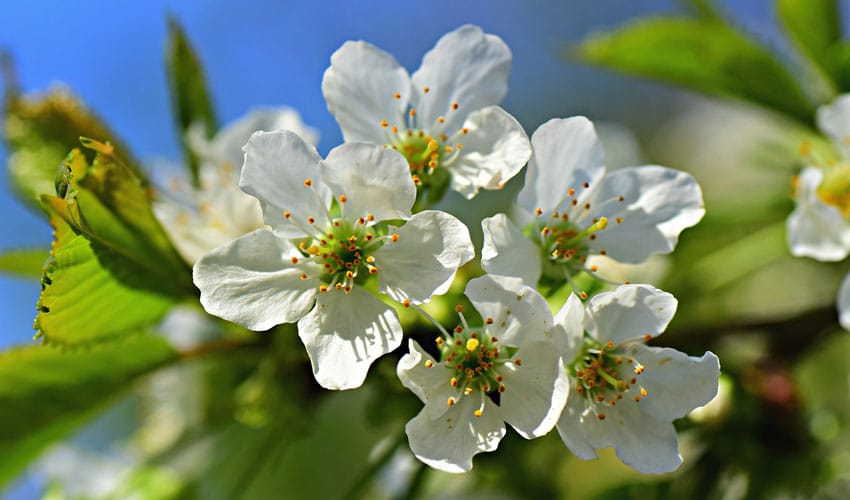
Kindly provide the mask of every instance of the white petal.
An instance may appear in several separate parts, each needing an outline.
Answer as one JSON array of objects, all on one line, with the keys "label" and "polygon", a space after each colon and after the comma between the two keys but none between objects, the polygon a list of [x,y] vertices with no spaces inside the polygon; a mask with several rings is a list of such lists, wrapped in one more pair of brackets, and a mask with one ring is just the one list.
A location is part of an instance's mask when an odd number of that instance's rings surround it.
[{"label": "white petal", "polygon": [[[331,57],[331,65],[325,72],[322,83],[322,91],[329,109],[339,124],[346,142],[361,141],[382,144],[386,142],[384,130],[381,125],[382,119],[400,126],[404,123],[396,123],[399,119],[399,114],[405,111],[410,98],[411,85],[408,73],[396,60],[393,56],[366,42],[360,41],[347,41]],[[394,98],[395,92],[400,94],[399,101]]]},{"label": "white petal", "polygon": [[818,126],[825,134],[829,136],[842,153],[844,158],[850,158],[850,145],[848,145],[848,139],[850,139],[850,95],[844,94],[839,96],[829,104],[819,107],[817,111],[817,122]]},{"label": "white petal", "polygon": [[[294,133],[287,131],[275,131],[273,132],[257,132],[252,135],[244,148],[245,160],[239,184],[243,191],[259,199],[262,203],[265,222],[281,235],[291,238],[304,237],[304,232],[283,216],[283,211],[290,211],[293,217],[305,224],[307,217],[314,217],[320,225],[327,224],[325,213],[330,201],[330,192],[320,179],[319,164],[321,159],[313,146],[305,142]],[[309,178],[312,182],[312,188],[305,187],[304,182]]]},{"label": "white petal", "polygon": [[524,342],[516,356],[522,360],[522,365],[507,364],[502,372],[506,389],[500,396],[500,405],[504,419],[524,437],[530,439],[541,436],[549,432],[556,424],[566,403],[568,383],[558,350],[552,341]]},{"label": "white petal", "polygon": [[363,382],[372,363],[381,356],[396,349],[401,343],[402,329],[395,311],[367,291],[355,287],[348,293],[332,289],[327,292],[318,294],[315,308],[298,322],[298,333],[308,352],[316,381],[327,389],[349,389],[359,387]]},{"label": "white petal", "polygon": [[[499,104],[506,94],[512,56],[508,47],[498,36],[483,33],[479,27],[465,25],[443,36],[424,57],[420,69],[413,74],[412,80],[416,90],[412,103],[423,123],[428,124],[434,123],[441,114],[445,116],[445,130],[454,131],[459,129],[464,117],[469,113],[485,106]],[[457,102],[459,107],[457,111],[451,110],[451,104]],[[421,92],[426,85],[430,90],[426,95]]]},{"label": "white petal", "polygon": [[347,217],[354,218],[370,213],[374,215],[377,221],[391,219],[407,219],[416,196],[416,188],[412,180],[408,164],[402,155],[396,151],[375,145],[363,143],[350,143],[334,148],[320,166],[323,180],[337,196],[345,195],[348,200],[345,205]]},{"label": "white petal", "polygon": [[670,294],[648,285],[622,285],[611,291],[598,294],[591,298],[587,305],[584,328],[589,334],[601,342],[613,341],[616,345],[628,340],[640,339],[647,334],[655,337],[664,331],[676,312],[677,300]]},{"label": "white petal", "polygon": [[447,411],[439,419],[430,419],[425,408],[405,426],[411,450],[417,458],[432,467],[446,472],[457,473],[469,471],[472,467],[472,457],[479,452],[486,452],[495,450],[506,431],[499,407],[490,401],[489,397],[484,397],[483,411],[479,418],[472,413],[482,405],[473,397],[464,397]]},{"label": "white petal", "polygon": [[837,299],[837,305],[839,317],[839,321],[842,327],[846,330],[850,330],[850,273],[844,279],[840,287]]},{"label": "white petal", "polygon": [[817,195],[817,189],[822,182],[823,174],[821,170],[813,167],[803,169],[798,179],[795,200],[797,205],[787,221],[788,243],[793,256],[806,256],[822,261],[836,261],[844,259],[850,252],[850,226],[837,208],[822,202]]},{"label": "white petal", "polygon": [[648,347],[642,344],[633,344],[628,347],[626,352],[646,368],[638,378],[638,383],[647,390],[647,395],[641,399],[640,404],[643,410],[658,419],[671,421],[687,415],[690,411],[711,401],[717,393],[720,370],[718,357],[709,351],[701,357],[692,357],[674,349],[668,348]]},{"label": "white petal", "polygon": [[272,108],[258,108],[252,110],[241,118],[225,126],[209,142],[199,141],[196,136],[192,142],[193,149],[206,161],[216,165],[227,162],[237,169],[243,164],[243,153],[242,149],[254,132],[262,131],[288,130],[295,133],[307,142],[314,145],[318,142],[318,134],[317,130],[307,126],[302,122],[300,114],[293,108],[284,106]]},{"label": "white petal", "polygon": [[585,181],[593,185],[605,173],[603,150],[592,123],[585,117],[577,116],[564,119],[553,119],[540,126],[533,134],[531,140],[533,152],[525,174],[525,184],[518,196],[517,203],[531,213],[540,207],[545,212],[550,212],[558,207],[571,187],[578,192]]},{"label": "white petal", "polygon": [[[608,218],[608,228],[598,232],[596,240],[590,244],[594,248],[606,250],[608,256],[625,263],[642,263],[653,253],[669,253],[674,249],[681,231],[698,223],[705,213],[700,186],[690,174],[676,170],[658,166],[641,166],[621,169],[608,173],[600,182],[590,196],[591,209],[588,217],[597,218],[604,216]],[[624,202],[617,201],[619,196],[623,196]]]},{"label": "white petal", "polygon": [[[397,367],[397,375],[404,386],[416,394],[425,405],[425,409],[430,419],[440,418],[449,408],[447,402],[450,397],[457,397],[458,390],[450,385],[450,380],[454,373],[443,364],[436,361],[427,353],[413,339],[409,339],[409,354],[405,354],[401,359]],[[426,361],[433,363],[430,367],[425,366]]]},{"label": "white petal", "polygon": [[522,127],[515,118],[498,106],[490,106],[471,113],[462,126],[468,130],[467,134],[458,137],[463,146],[457,158],[449,166],[451,173],[451,188],[469,199],[473,198],[481,188],[491,190],[500,189],[505,183],[516,175],[527,162],[531,154],[531,145]]},{"label": "white petal", "polygon": [[451,284],[458,268],[474,257],[474,248],[471,242],[468,230],[457,218],[444,212],[427,210],[417,213],[395,232],[400,236],[396,242],[387,242],[374,254],[378,268],[379,290],[390,295],[396,300],[401,301],[408,297],[414,303],[427,302],[434,295],[444,294]]},{"label": "white petal", "polygon": [[678,442],[676,432],[672,422],[659,420],[641,411],[640,403],[625,399],[615,406],[605,406],[604,411],[606,418],[601,421],[594,413],[586,412],[582,415],[580,424],[584,442],[597,449],[613,446],[617,455],[623,462],[639,472],[659,474],[673,471],[681,464],[682,459],[678,451]]},{"label": "white petal", "polygon": [[583,341],[584,333],[584,306],[578,296],[572,292],[564,305],[554,317],[555,324],[564,328],[566,339],[566,345],[562,355],[564,363],[568,365],[571,364],[578,352]]},{"label": "white petal", "polygon": [[525,285],[519,278],[491,275],[485,275],[469,281],[465,294],[483,318],[490,318],[494,319],[493,330],[500,343],[517,346],[527,341],[543,340],[549,338],[554,322],[547,302],[535,289]]},{"label": "white petal", "polygon": [[[568,394],[566,404],[557,424],[557,429],[562,440],[574,455],[584,460],[596,459],[598,456],[595,450],[595,446],[587,438],[583,425],[584,419],[584,415],[587,410],[585,397],[571,389]],[[593,415],[589,415],[590,418],[597,418]]]},{"label": "white petal", "polygon": [[[256,331],[266,330],[278,324],[295,322],[305,315],[312,306],[317,292],[320,267],[307,261],[294,265],[291,257],[301,257],[300,252],[288,241],[265,229],[259,229],[212,251],[197,261],[193,270],[193,280],[201,292],[200,301],[207,312]],[[301,279],[302,272],[311,277],[305,281]]]},{"label": "white petal", "polygon": [[530,241],[523,234],[505,214],[500,213],[482,220],[483,240],[481,264],[485,271],[492,274],[517,277],[530,286],[536,286],[541,274],[540,250]]}]

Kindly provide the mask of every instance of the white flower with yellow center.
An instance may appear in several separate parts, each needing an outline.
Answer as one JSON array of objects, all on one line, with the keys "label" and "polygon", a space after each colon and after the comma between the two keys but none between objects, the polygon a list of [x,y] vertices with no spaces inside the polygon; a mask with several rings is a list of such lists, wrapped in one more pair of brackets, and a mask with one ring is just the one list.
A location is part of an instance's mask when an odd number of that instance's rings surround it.
[{"label": "white flower with yellow center", "polygon": [[[850,94],[843,94],[828,105],[822,106],[817,110],[817,124],[821,131],[831,139],[838,154],[838,161],[814,161],[812,165],[806,167],[794,181],[795,208],[787,220],[787,236],[791,253],[796,256],[807,257],[822,261],[841,261],[850,254]],[[840,324],[850,331],[850,273],[842,282],[837,299]]]},{"label": "white flower with yellow center", "polygon": [[482,251],[482,266],[490,273],[519,277],[534,287],[542,277],[555,282],[571,281],[578,272],[596,273],[596,266],[589,266],[586,261],[590,255],[604,255],[623,263],[643,263],[654,253],[669,253],[674,249],[681,231],[696,224],[704,214],[701,190],[694,178],[687,173],[659,166],[629,167],[606,173],[601,145],[591,122],[583,117],[550,120],[539,127],[532,136],[533,155],[526,171],[525,185],[517,199],[518,219],[516,223],[501,213],[482,221],[484,244]]},{"label": "white flower with yellow center", "polygon": [[796,207],[787,220],[787,231],[789,246],[793,255],[809,257],[822,261],[839,261],[850,255],[850,94],[839,96],[832,104],[820,107],[817,112],[817,123],[822,132],[832,139],[841,161],[822,161],[804,169],[794,182]]},{"label": "white flower with yellow center", "polygon": [[168,188],[154,204],[154,211],[176,248],[184,259],[191,264],[207,252],[251,231],[264,226],[260,205],[256,199],[244,193],[238,185],[243,158],[242,148],[254,131],[290,130],[314,145],[318,139],[316,131],[304,125],[297,111],[286,107],[253,110],[242,118],[221,129],[210,141],[205,138],[202,127],[196,126],[189,129],[188,136],[191,148],[199,159],[199,186],[194,187],[185,178],[174,178],[169,184]]},{"label": "white flower with yellow center", "polygon": [[513,117],[497,105],[505,97],[511,62],[510,50],[499,37],[489,34],[474,26],[463,26],[441,38],[433,49],[426,54],[419,69],[411,76],[391,55],[364,41],[348,41],[331,56],[331,65],[324,74],[322,89],[329,108],[339,124],[346,142],[361,141],[385,145],[401,152],[408,160],[411,174],[420,191],[427,192],[427,202],[432,203],[440,199],[448,186],[468,198],[473,198],[480,189],[498,189],[524,166],[530,156],[530,147],[524,130]]},{"label": "white flower with yellow center", "polygon": [[623,462],[641,473],[662,473],[674,470],[681,464],[676,433],[672,421],[709,402],[718,393],[719,359],[709,351],[698,359],[669,348],[650,347],[644,344],[662,333],[675,313],[678,301],[671,295],[647,285],[623,285],[612,291],[598,294],[589,300],[586,309],[574,294],[554,319],[567,330],[569,343],[577,354],[567,367],[571,388],[557,428],[564,442],[575,455],[585,460],[595,458],[597,449],[612,447]]},{"label": "white flower with yellow center", "polygon": [[260,200],[268,229],[259,229],[206,254],[194,265],[194,282],[201,292],[201,303],[208,312],[259,332],[281,323],[298,322],[298,333],[308,352],[317,382],[328,389],[346,389],[361,386],[371,362],[400,345],[402,331],[395,311],[362,285],[375,276],[378,290],[407,305],[426,302],[435,294],[445,294],[458,268],[475,255],[466,226],[452,216],[439,211],[424,211],[411,217],[410,210],[416,194],[404,157],[394,151],[363,143],[347,144],[333,149],[323,161],[313,147],[289,131],[255,132],[245,147],[245,161],[240,181],[243,190]]},{"label": "white flower with yellow center", "polygon": [[505,433],[505,422],[509,423],[519,434],[528,439],[544,435],[554,427],[566,400],[567,384],[561,356],[566,348],[564,329],[555,325],[547,303],[535,290],[524,285],[517,278],[487,276],[469,281],[466,294],[483,319],[481,325],[469,325],[458,306],[461,324],[450,333],[444,330],[437,341],[438,359],[434,358],[411,339],[408,353],[400,360],[397,370],[400,380],[426,404],[421,412],[407,424],[406,431],[411,449],[420,460],[433,467],[448,472],[464,472],[472,469],[472,458],[476,453],[495,450]]}]

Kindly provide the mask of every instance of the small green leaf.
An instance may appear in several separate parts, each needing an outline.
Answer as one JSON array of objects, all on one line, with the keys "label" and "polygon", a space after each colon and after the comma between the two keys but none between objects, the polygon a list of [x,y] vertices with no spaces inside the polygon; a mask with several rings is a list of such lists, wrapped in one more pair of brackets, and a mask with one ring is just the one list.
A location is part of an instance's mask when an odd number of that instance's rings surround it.
[{"label": "small green leaf", "polygon": [[804,123],[812,123],[814,108],[794,78],[775,56],[760,45],[722,23],[684,18],[655,18],[638,21],[614,32],[592,35],[578,48],[577,55],[582,61],[622,72],[665,82],[710,94],[747,100],[788,115]]},{"label": "small green leaf", "polygon": [[37,249],[26,249],[6,250],[0,254],[0,271],[22,277],[39,279],[42,275],[43,266],[49,254],[47,250],[39,248]]},{"label": "small green leaf", "polygon": [[[90,136],[108,140],[118,148],[116,155],[134,174],[143,184],[147,182],[127,149],[116,140],[115,135],[72,94],[67,89],[61,88],[33,98],[23,97],[12,91],[6,98],[4,127],[6,145],[9,152],[8,169],[12,186],[21,199],[34,208],[38,208],[41,195],[54,194],[54,182],[56,171],[68,151],[77,145],[80,136]],[[91,153],[88,159],[93,159],[95,153]]]},{"label": "small green leaf", "polygon": [[42,336],[49,342],[65,344],[83,343],[123,334],[158,322],[177,299],[172,280],[155,275],[140,267],[110,247],[75,232],[66,219],[71,211],[67,200],[51,197],[44,200],[54,232],[54,241],[50,255],[45,265],[42,280],[42,292],[37,305],[38,311],[34,325],[38,336]]},{"label": "small green leaf", "polygon": [[779,18],[792,40],[799,49],[817,68],[834,81],[837,74],[836,61],[833,55],[833,46],[841,40],[840,20],[836,0],[776,0],[776,7]]},{"label": "small green leaf", "polygon": [[180,24],[174,18],[169,18],[169,35],[165,55],[166,71],[174,116],[178,127],[185,160],[190,169],[190,173],[194,183],[198,183],[198,159],[188,143],[187,132],[192,125],[201,125],[207,138],[211,137],[217,129],[217,124],[212,103],[207,86],[201,62]]},{"label": "small green leaf", "polygon": [[149,335],[135,335],[118,341],[70,351],[48,346],[29,346],[14,348],[0,353],[0,459],[0,485],[6,484],[19,473],[51,443],[66,436],[90,418],[107,403],[127,389],[140,377],[178,358],[177,353],[160,337]]}]

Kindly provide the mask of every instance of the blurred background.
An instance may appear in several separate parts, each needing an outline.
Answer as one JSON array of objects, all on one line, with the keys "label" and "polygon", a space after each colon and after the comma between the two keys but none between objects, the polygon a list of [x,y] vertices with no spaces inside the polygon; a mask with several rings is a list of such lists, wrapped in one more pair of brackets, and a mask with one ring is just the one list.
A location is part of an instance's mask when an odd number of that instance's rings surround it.
[{"label": "blurred background", "polygon": [[[678,89],[578,64],[568,58],[570,47],[595,32],[609,30],[642,16],[685,14],[688,8],[673,0],[523,1],[487,0],[412,2],[355,2],[338,0],[319,2],[245,0],[241,2],[183,1],[111,2],[93,0],[76,4],[62,1],[6,2],[1,9],[0,48],[13,56],[19,85],[26,92],[41,92],[59,84],[69,87],[122,138],[146,165],[180,161],[180,146],[169,104],[163,58],[169,14],[180,21],[203,62],[220,123],[224,124],[261,105],[289,105],[299,110],[305,123],[320,130],[319,152],[323,154],[341,142],[341,134],[321,95],[321,80],[332,52],[347,40],[364,39],[393,54],[411,73],[440,36],[464,23],[472,23],[504,39],[514,53],[510,89],[502,106],[519,120],[530,135],[538,125],[551,118],[583,114],[598,123],[613,163],[656,163],[693,172],[703,187],[708,210],[717,207],[725,216],[719,223],[734,232],[738,215],[745,218],[751,201],[762,192],[777,200],[774,223],[790,213],[790,179],[799,145],[792,133],[797,126],[755,107],[712,100]],[[781,230],[760,235],[772,244],[763,253],[777,266],[754,274],[733,290],[724,287],[741,276],[716,273],[739,255],[733,250],[706,260],[697,247],[683,250],[683,258],[703,263],[689,268],[711,284],[695,306],[683,306],[681,325],[692,325],[702,337],[672,341],[673,345],[692,350],[718,349],[711,336],[710,319],[723,315],[734,322],[776,320],[830,306],[845,269],[787,257]],[[31,342],[39,283],[0,275],[0,347]],[[0,175],[0,207],[4,220],[0,234],[0,250],[50,245],[50,226],[11,196],[6,179]],[[770,0],[715,2],[732,22],[781,54],[793,59]],[[832,444],[846,428],[846,400],[835,413],[810,414],[800,428],[814,431],[800,439],[821,439]],[[733,365],[754,363],[770,341],[755,333],[728,343]],[[823,348],[835,368],[831,385],[847,397],[846,342]],[[37,497],[45,482],[42,473],[34,469],[5,493],[15,499]],[[567,473],[578,478],[582,470],[597,475],[602,469],[572,461]],[[800,363],[800,381],[820,380],[821,374]],[[616,484],[627,472],[618,469],[611,476]],[[782,386],[787,366],[775,368]],[[837,459],[845,469],[849,458],[845,453]],[[688,285],[671,279],[672,286],[686,290]],[[816,381],[801,392],[821,390]],[[499,453],[511,453],[510,442]],[[728,478],[734,491],[735,475]],[[568,491],[581,496],[581,488]]]}]

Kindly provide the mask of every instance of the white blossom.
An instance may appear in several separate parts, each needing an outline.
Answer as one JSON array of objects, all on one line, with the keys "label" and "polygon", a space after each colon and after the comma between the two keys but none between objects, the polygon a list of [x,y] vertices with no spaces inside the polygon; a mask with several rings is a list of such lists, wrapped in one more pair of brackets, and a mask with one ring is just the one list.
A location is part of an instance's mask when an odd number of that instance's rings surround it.
[{"label": "white blossom", "polygon": [[705,215],[701,190],[695,179],[687,173],[659,166],[632,167],[606,172],[602,148],[591,121],[581,116],[564,119],[554,119],[540,126],[532,136],[533,155],[526,171],[525,185],[517,199],[517,215],[513,221],[501,213],[482,221],[485,241],[482,251],[482,265],[488,272],[519,277],[533,287],[543,277],[560,282],[569,281],[579,272],[596,272],[596,267],[587,265],[588,256],[605,255],[617,261],[631,264],[645,262],[652,254],[672,252],[681,231],[696,224]]},{"label": "white blossom", "polygon": [[375,275],[378,290],[407,305],[427,302],[432,295],[446,292],[459,266],[474,257],[467,228],[451,215],[437,211],[423,211],[411,217],[410,211],[416,192],[404,158],[395,151],[363,143],[349,143],[333,149],[323,161],[314,148],[290,131],[254,132],[245,148],[245,162],[239,184],[245,192],[260,200],[268,229],[256,230],[204,255],[194,266],[194,282],[201,292],[201,302],[207,312],[260,332],[281,323],[298,322],[298,333],[309,354],[317,382],[329,389],[345,389],[361,386],[371,362],[400,345],[402,330],[395,311],[362,285]]},{"label": "white blossom", "polygon": [[623,285],[610,292],[600,293],[589,300],[586,307],[573,294],[554,320],[567,331],[569,343],[577,354],[566,367],[571,385],[565,408],[557,425],[561,438],[575,455],[583,459],[597,458],[596,449],[612,447],[623,462],[641,473],[662,473],[674,470],[681,464],[676,433],[672,421],[711,401],[718,391],[719,361],[713,353],[707,352],[701,357],[692,357],[674,349],[648,346],[644,344],[663,332],[675,313],[678,301],[671,295],[647,285]]},{"label": "white blossom", "polygon": [[482,325],[469,325],[459,308],[462,325],[437,339],[440,360],[435,359],[413,340],[409,342],[409,352],[400,361],[397,369],[400,380],[422,400],[426,406],[405,426],[411,449],[418,458],[432,467],[449,472],[464,472],[472,469],[472,457],[479,452],[495,450],[505,433],[505,421],[528,440],[545,434],[554,427],[566,399],[567,386],[561,356],[566,347],[564,330],[555,325],[547,303],[535,290],[524,285],[517,278],[485,276],[469,281],[466,294],[483,319]]},{"label": "white blossom", "polygon": [[467,25],[445,35],[424,57],[420,68],[411,76],[391,55],[364,41],[348,41],[331,56],[331,64],[324,74],[322,89],[329,108],[339,124],[346,142],[362,141],[385,145],[401,152],[408,160],[414,181],[420,189],[428,190],[432,201],[439,200],[447,186],[471,199],[481,189],[498,189],[524,166],[530,156],[530,146],[524,130],[512,116],[497,106],[506,94],[511,62],[511,51],[498,36],[483,33],[480,28]]}]

